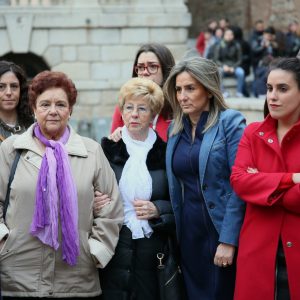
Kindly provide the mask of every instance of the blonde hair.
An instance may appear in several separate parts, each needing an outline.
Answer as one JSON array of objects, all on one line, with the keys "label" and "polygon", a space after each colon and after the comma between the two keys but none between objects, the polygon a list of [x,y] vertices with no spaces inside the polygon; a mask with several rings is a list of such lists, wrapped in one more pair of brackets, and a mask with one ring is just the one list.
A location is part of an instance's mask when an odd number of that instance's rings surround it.
[{"label": "blonde hair", "polygon": [[134,99],[140,97],[148,103],[150,107],[152,114],[154,115],[158,114],[161,110],[164,104],[164,97],[163,92],[159,85],[158,85],[153,81],[148,79],[135,77],[127,81],[121,88],[119,94],[119,107],[122,112],[126,100],[130,99]]},{"label": "blonde hair", "polygon": [[176,92],[176,79],[178,75],[184,72],[188,73],[203,86],[212,97],[209,100],[209,113],[206,125],[205,124],[204,132],[216,124],[218,118],[219,112],[228,108],[224,100],[220,87],[220,77],[218,67],[212,60],[206,59],[198,56],[196,57],[188,57],[183,59],[174,66],[164,86],[164,90],[166,98],[169,102],[173,110],[173,114],[174,118],[173,127],[170,133],[170,136],[175,135],[183,129],[183,117],[184,115],[177,99]]}]

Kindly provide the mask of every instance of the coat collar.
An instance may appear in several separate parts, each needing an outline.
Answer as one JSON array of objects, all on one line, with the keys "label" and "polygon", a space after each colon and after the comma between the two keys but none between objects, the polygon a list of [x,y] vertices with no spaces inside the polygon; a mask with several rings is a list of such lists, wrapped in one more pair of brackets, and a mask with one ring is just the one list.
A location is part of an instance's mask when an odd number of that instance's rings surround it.
[{"label": "coat collar", "polygon": [[[277,125],[278,121],[275,119],[273,119],[269,114],[260,124],[256,129],[254,133],[257,137],[263,140],[272,147],[272,148],[277,146],[278,142],[277,133]],[[289,136],[296,132],[299,132],[300,123],[300,119],[297,123],[295,123],[285,136],[284,139]]]},{"label": "coat collar", "polygon": [[[217,133],[219,125],[219,120],[215,125],[208,129],[206,133],[203,136],[203,140],[200,148],[200,152],[199,157],[202,159],[199,159],[199,166],[200,178],[201,186],[203,183],[204,177],[207,165],[209,154],[214,141]],[[201,168],[200,166],[201,163]]]},{"label": "coat collar", "polygon": [[[26,149],[34,152],[41,156],[43,156],[43,154],[41,150],[33,137],[33,129],[35,125],[36,124],[32,124],[28,129],[28,130],[16,138],[12,146],[16,149]],[[70,136],[68,141],[65,146],[69,155],[71,155],[83,157],[87,157],[88,153],[84,143],[82,139],[73,129],[69,124],[70,132]]]},{"label": "coat collar", "polygon": [[[101,145],[106,156],[111,163],[123,165],[125,164],[129,157],[129,155],[127,151],[126,146],[122,139],[117,142],[112,141],[105,137],[101,141]],[[165,169],[166,144],[157,134],[157,139],[148,153],[146,163],[149,170]]]},{"label": "coat collar", "polygon": [[[201,145],[199,157],[200,157],[199,161],[199,165],[200,179],[202,185],[203,183],[204,177],[207,165],[209,154],[219,127],[219,120],[218,122],[208,130],[207,130],[203,136],[203,140]],[[167,145],[167,160],[166,158],[167,169],[172,170],[172,160],[174,152],[176,145],[178,142],[182,131],[177,134],[170,137],[169,137]],[[220,117],[220,113],[218,117],[219,119]],[[201,163],[201,167],[200,169],[200,165]]]}]

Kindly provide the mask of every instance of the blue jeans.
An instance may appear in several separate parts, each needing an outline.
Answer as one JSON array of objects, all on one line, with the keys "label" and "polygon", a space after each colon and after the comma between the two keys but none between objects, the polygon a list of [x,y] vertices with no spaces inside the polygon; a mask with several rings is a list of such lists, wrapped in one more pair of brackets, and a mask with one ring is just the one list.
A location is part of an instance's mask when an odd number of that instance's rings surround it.
[{"label": "blue jeans", "polygon": [[222,84],[222,81],[223,77],[236,77],[237,81],[237,92],[241,94],[243,94],[244,87],[245,83],[245,74],[244,70],[240,67],[236,67],[233,73],[224,72],[222,68],[220,68],[221,86],[223,92],[224,88]]}]

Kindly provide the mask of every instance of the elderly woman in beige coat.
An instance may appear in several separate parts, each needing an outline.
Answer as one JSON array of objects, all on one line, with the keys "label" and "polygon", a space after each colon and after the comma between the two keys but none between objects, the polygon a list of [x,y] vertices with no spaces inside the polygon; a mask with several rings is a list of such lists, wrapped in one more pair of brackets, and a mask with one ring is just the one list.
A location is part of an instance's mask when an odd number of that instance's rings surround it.
[{"label": "elderly woman in beige coat", "polygon": [[[19,136],[12,136],[3,142],[0,149],[0,265],[2,294],[4,299],[51,298],[61,299],[70,298],[92,299],[101,293],[97,268],[104,268],[113,256],[118,239],[120,227],[123,222],[123,208],[115,176],[99,144],[88,138],[82,137],[75,133],[68,123],[77,94],[74,84],[64,73],[44,71],[34,78],[29,88],[29,100],[37,121],[26,132]],[[17,150],[22,151],[11,186],[9,204],[5,218],[3,218],[3,207],[10,172]],[[111,201],[94,216],[93,212],[93,200],[96,189],[110,196]]]}]

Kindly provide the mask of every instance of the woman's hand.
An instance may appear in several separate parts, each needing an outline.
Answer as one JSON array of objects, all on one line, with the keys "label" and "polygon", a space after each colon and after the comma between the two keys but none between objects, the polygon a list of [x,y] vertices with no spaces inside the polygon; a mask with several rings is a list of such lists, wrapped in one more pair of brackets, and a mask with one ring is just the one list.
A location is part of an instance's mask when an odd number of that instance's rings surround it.
[{"label": "woman's hand", "polygon": [[220,267],[226,267],[230,265],[232,265],[235,252],[235,246],[228,244],[222,243],[221,242],[217,248],[216,253],[214,259],[214,264]]},{"label": "woman's hand", "polygon": [[148,220],[153,218],[157,218],[160,216],[156,207],[152,202],[144,200],[136,199],[135,199],[133,203],[136,213],[138,219],[143,220]]},{"label": "woman's hand", "polygon": [[295,184],[299,184],[300,182],[300,173],[294,173],[293,172],[292,179]]},{"label": "woman's hand", "polygon": [[103,207],[111,202],[111,200],[107,194],[104,194],[98,191],[95,191],[94,196],[93,211],[94,215],[97,215]]},{"label": "woman's hand", "polygon": [[254,174],[258,173],[258,169],[250,167],[247,168],[247,173],[252,174]]},{"label": "woman's hand", "polygon": [[118,142],[122,137],[122,127],[119,127],[115,129],[115,131],[108,136],[108,139],[115,141],[113,142]]}]

